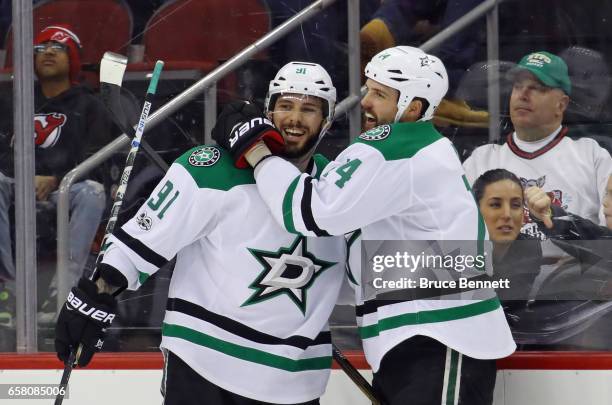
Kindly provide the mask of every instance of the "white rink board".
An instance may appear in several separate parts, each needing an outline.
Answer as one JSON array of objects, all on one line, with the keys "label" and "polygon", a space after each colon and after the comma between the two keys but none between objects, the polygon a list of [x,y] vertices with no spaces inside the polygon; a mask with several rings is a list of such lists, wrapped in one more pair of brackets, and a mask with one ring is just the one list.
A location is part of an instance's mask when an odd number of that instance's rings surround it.
[{"label": "white rink board", "polygon": [[[597,371],[585,370],[504,370],[498,372],[494,405],[612,405],[612,371],[608,370]],[[67,405],[115,405],[162,404],[162,399],[159,390],[162,370],[74,370],[70,380],[70,398],[63,402]],[[370,405],[367,400],[342,371],[334,370],[326,393],[321,401],[321,405]],[[0,370],[0,384],[57,384],[61,378],[62,370]],[[51,404],[50,400],[0,400],[1,405],[32,405]],[[363,374],[370,381],[372,372],[366,370]]]}]

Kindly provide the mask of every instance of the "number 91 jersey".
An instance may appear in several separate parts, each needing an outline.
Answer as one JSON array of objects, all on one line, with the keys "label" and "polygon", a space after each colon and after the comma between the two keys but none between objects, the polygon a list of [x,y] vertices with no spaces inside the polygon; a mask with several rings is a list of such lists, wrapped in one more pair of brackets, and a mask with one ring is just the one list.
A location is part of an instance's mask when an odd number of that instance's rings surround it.
[{"label": "number 91 jersey", "polygon": [[[345,245],[343,237],[311,238],[289,233],[277,224],[259,195],[251,169],[236,169],[228,152],[213,146],[201,146],[188,151],[174,163],[137,214],[112,236],[103,261],[121,271],[127,277],[130,289],[136,289],[165,263],[176,255],[177,259],[170,286],[167,308],[162,329],[162,347],[172,351],[203,377],[224,389],[260,401],[280,403],[300,403],[318,398],[325,390],[331,364],[331,337],[327,323],[337,299],[344,275]],[[326,163],[324,158],[315,155],[307,171],[315,177]]]}]

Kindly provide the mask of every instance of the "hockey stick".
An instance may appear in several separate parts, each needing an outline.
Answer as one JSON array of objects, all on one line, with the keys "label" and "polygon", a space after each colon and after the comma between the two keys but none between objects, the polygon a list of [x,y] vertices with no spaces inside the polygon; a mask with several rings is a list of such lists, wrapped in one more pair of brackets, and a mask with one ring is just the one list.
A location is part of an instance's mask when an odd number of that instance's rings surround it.
[{"label": "hockey stick", "polygon": [[[156,92],[159,79],[163,66],[163,62],[158,60],[155,65],[151,80],[145,98],[144,103],[139,122],[136,129],[134,138],[132,139],[131,148],[127,157],[125,166],[121,176],[120,181],[111,210],[110,217],[106,227],[105,234],[98,257],[96,261],[96,268],[101,260],[106,249],[106,242],[109,236],[113,231],[123,200],[131,172],[134,164],[135,158],[141,144],[142,137],[151,106],[152,99]],[[95,279],[96,270],[94,269],[91,279]],[[115,84],[118,79],[120,81],[123,74],[121,72],[121,77],[115,77]]]},{"label": "hockey stick", "polygon": [[332,343],[332,349],[333,359],[335,360],[345,373],[361,391],[372,403],[374,405],[383,405],[383,402],[377,398],[371,385],[348,360],[336,345]]},{"label": "hockey stick", "polygon": [[[139,149],[147,118],[150,111],[152,99],[156,92],[158,82],[163,66],[163,61],[157,61],[150,82],[145,98],[144,104],[136,130],[134,138],[131,143],[131,148],[128,154],[123,172],[120,179],[120,184],[116,193],[109,220],[106,227],[105,234],[96,262],[96,266],[90,279],[95,279],[97,268],[103,256],[107,246],[106,243],[108,237],[113,231],[123,200],[136,155]],[[78,360],[82,347],[80,345],[75,354],[72,350],[65,365],[60,385],[64,390],[60,389],[56,397],[55,405],[61,405],[63,401],[65,392],[71,372]],[[120,76],[115,75],[114,80],[121,80],[123,73],[121,72]]]},{"label": "hockey stick", "polygon": [[[103,57],[100,64],[100,94],[103,102],[110,112],[114,122],[118,126],[121,131],[131,138],[135,138],[135,131],[125,115],[125,111],[121,104],[121,92],[122,80],[126,69],[127,59],[125,56],[111,52],[106,52]],[[146,155],[165,173],[169,168],[167,164],[151,146],[146,141],[142,140],[141,146]]]}]

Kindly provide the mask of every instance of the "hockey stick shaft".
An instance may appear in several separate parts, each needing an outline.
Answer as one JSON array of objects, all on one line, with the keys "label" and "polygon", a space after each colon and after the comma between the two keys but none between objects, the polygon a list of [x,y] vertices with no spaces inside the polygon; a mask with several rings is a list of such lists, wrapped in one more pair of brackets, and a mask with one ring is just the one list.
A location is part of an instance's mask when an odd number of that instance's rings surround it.
[{"label": "hockey stick shaft", "polygon": [[372,386],[349,361],[335,344],[332,344],[332,349],[333,359],[335,360],[345,373],[362,392],[372,403],[374,405],[383,405],[383,403],[377,398]]},{"label": "hockey stick shaft", "polygon": [[[152,99],[155,95],[159,79],[163,66],[163,61],[157,61],[150,82],[145,98],[144,104],[134,138],[131,143],[131,148],[128,154],[123,172],[120,179],[120,184],[115,196],[109,220],[107,224],[104,238],[96,262],[96,267],[90,279],[95,279],[97,268],[103,256],[106,246],[106,241],[108,237],[114,229],[122,203],[136,155],[138,151],[147,120],[151,107]],[[76,352],[72,350],[65,365],[60,384],[64,389],[59,391],[55,401],[55,405],[61,405],[63,401],[65,392],[72,370],[77,362],[82,349],[80,344]]]},{"label": "hockey stick shaft", "polygon": [[[116,193],[108,222],[106,227],[105,234],[96,263],[96,268],[101,260],[106,249],[106,242],[110,234],[113,232],[123,200],[128,183],[137,153],[139,149],[154,95],[155,95],[160,75],[163,68],[163,61],[157,61],[155,65],[149,86],[145,97],[144,104],[136,130],[135,135],[131,143],[131,148],[126,159],[126,163],[120,179],[120,183]],[[95,269],[91,278],[94,279],[96,271]]]},{"label": "hockey stick shaft", "polygon": [[68,387],[68,383],[73,367],[67,365],[75,363],[76,353],[73,351],[71,351],[68,359],[65,366],[60,383],[58,393],[55,400],[54,405],[61,405],[65,396]]}]

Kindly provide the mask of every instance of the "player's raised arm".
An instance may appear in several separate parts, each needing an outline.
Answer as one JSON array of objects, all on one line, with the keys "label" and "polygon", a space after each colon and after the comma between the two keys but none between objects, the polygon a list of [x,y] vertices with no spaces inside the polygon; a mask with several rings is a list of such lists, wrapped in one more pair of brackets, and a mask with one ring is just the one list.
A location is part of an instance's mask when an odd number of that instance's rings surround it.
[{"label": "player's raised arm", "polygon": [[213,226],[219,200],[215,198],[215,190],[203,187],[204,178],[213,176],[202,162],[219,160],[222,151],[215,147],[202,146],[189,150],[174,163],[164,178],[160,181],[144,204],[139,209],[135,216],[114,232],[109,241],[110,245],[107,250],[102,263],[118,270],[127,279],[127,289],[137,289],[145,280],[176,255],[178,251],[203,235]]},{"label": "player's raised arm", "polygon": [[[337,159],[326,166],[319,180],[291,169],[289,164],[278,158],[267,159],[257,166],[255,175],[260,193],[277,220],[289,231],[318,236],[343,234],[397,214],[408,207],[416,205],[409,190],[424,179],[417,179],[425,167],[431,167],[432,150],[425,150],[425,145],[443,154],[445,152],[435,144],[447,142],[434,131],[430,123],[420,123],[407,128],[404,124],[384,125],[366,132],[352,145],[340,154]],[[463,188],[460,176],[448,182]],[[446,172],[443,163],[439,171]],[[413,138],[423,136],[418,142]]]},{"label": "player's raised arm", "polygon": [[[368,92],[361,103],[364,114],[364,133],[324,169],[322,177],[317,180],[307,174],[302,174],[289,163],[277,158],[271,158],[266,143],[258,141],[259,133],[244,132],[237,136],[232,133],[219,134],[217,141],[231,150],[237,163],[246,160],[254,167],[258,190],[277,221],[288,231],[312,236],[339,235],[380,221],[408,210],[420,218],[424,229],[439,229],[438,215],[433,215],[440,193],[428,185],[428,181],[446,185],[443,193],[453,193],[458,202],[456,211],[461,212],[465,204],[474,204],[463,180],[463,171],[452,145],[437,132],[431,123],[433,112],[448,89],[446,72],[442,63],[438,58],[408,47],[398,47],[380,53],[368,64],[366,71]],[[435,206],[428,206],[428,201],[432,201]]]},{"label": "player's raised arm", "polygon": [[203,177],[207,162],[213,163],[220,159],[220,149],[213,147],[199,147],[188,151],[173,164],[135,216],[118,229],[116,228],[108,240],[109,245],[97,270],[98,278],[93,282],[84,276],[69,294],[65,308],[60,313],[56,328],[55,346],[60,359],[67,360],[72,350],[79,346],[83,348],[77,355],[79,366],[84,367],[89,363],[95,352],[102,348],[106,328],[111,325],[116,315],[116,295],[127,288],[135,290],[180,250],[205,233],[214,223],[216,208],[215,190],[205,189]]}]

